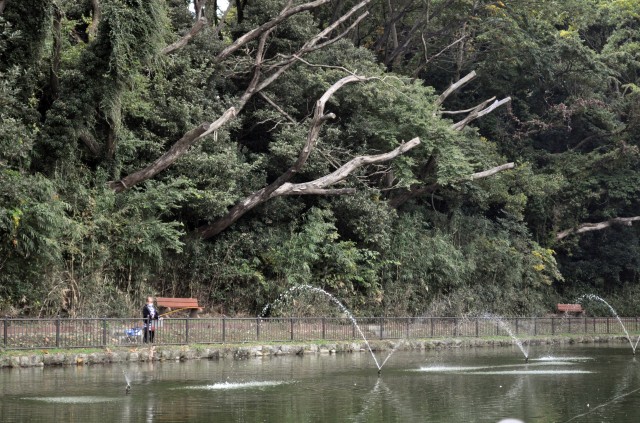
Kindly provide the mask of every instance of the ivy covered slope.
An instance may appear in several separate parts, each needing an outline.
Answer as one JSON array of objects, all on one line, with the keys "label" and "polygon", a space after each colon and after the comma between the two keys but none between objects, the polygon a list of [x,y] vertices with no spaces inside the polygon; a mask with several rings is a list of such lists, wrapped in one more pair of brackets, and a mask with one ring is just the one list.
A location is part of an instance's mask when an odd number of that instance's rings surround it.
[{"label": "ivy covered slope", "polygon": [[[622,314],[638,314],[639,281],[640,166],[639,137],[640,4],[632,0],[491,1],[479,0],[239,0],[223,11],[215,0],[0,0],[0,311],[10,315],[130,316],[147,294],[196,298],[211,311],[254,315],[295,285],[310,284],[334,294],[358,315],[537,315],[588,291],[608,298]],[[321,314],[336,312],[315,299],[298,299],[274,313]]]}]

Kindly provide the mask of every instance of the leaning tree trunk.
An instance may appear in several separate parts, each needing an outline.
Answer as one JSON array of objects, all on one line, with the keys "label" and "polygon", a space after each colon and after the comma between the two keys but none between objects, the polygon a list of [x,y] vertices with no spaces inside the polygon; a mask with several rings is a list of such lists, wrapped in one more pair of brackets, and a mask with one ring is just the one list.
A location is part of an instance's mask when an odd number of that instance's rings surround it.
[{"label": "leaning tree trunk", "polygon": [[339,80],[326,91],[317,102],[306,141],[293,165],[273,182],[265,187],[251,194],[236,204],[221,218],[211,224],[203,226],[197,229],[197,234],[204,239],[211,238],[230,226],[246,213],[257,206],[275,197],[284,195],[335,194],[353,193],[352,189],[325,189],[329,186],[343,180],[356,169],[367,164],[376,163],[389,160],[401,154],[418,145],[420,141],[416,138],[387,153],[377,155],[356,157],[330,174],[311,182],[296,184],[289,183],[290,179],[301,171],[315,147],[323,124],[327,121],[336,117],[333,113],[324,114],[324,110],[327,102],[339,89],[350,83],[365,81],[367,78],[355,75],[350,75]]}]

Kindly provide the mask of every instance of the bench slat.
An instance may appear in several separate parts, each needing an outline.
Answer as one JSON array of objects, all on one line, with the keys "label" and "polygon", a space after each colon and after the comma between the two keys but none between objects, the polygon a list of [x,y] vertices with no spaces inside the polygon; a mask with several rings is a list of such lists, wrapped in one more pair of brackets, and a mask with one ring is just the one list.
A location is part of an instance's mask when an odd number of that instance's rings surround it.
[{"label": "bench slat", "polygon": [[159,297],[155,299],[159,307],[184,308],[202,308],[198,304],[197,299],[193,298],[177,298]]},{"label": "bench slat", "polygon": [[584,312],[584,310],[581,305],[582,304],[557,304],[557,310],[560,312],[571,312],[580,313]]}]

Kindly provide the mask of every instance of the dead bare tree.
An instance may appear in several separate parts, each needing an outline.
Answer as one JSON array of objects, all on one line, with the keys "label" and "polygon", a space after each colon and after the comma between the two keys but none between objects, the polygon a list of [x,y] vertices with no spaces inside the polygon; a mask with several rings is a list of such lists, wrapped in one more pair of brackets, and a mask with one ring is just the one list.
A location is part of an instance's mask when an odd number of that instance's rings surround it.
[{"label": "dead bare tree", "polygon": [[336,118],[334,114],[324,112],[327,101],[340,89],[347,84],[368,80],[367,78],[355,75],[349,75],[334,83],[317,101],[305,144],[301,150],[295,163],[272,183],[248,196],[234,205],[225,215],[211,224],[203,226],[197,229],[197,234],[204,239],[211,238],[230,226],[246,213],[257,206],[275,197],[289,195],[299,195],[320,194],[325,195],[346,194],[353,193],[354,189],[334,189],[328,188],[343,180],[357,169],[365,165],[388,161],[420,144],[420,139],[415,138],[386,153],[375,155],[369,155],[356,157],[329,174],[310,182],[302,183],[289,183],[290,179],[302,169],[316,145],[321,128],[326,121]]},{"label": "dead bare tree", "polygon": [[[274,82],[304,55],[325,47],[341,39],[363,19],[367,16],[368,12],[359,13],[371,0],[364,0],[357,4],[344,14],[310,39],[294,53],[285,57],[273,58],[270,62],[268,68],[264,69],[267,40],[271,32],[281,23],[295,15],[327,4],[331,0],[317,0],[294,7],[286,6],[276,17],[241,36],[218,54],[214,59],[213,63],[220,63],[238,50],[254,40],[259,39],[253,63],[253,76],[244,92],[236,100],[234,105],[228,108],[213,122],[205,122],[190,130],[171,146],[168,151],[146,167],[124,177],[117,181],[108,182],[108,186],[116,192],[120,192],[149,179],[161,172],[174,163],[188,151],[190,147],[206,136],[215,132],[235,118],[253,96],[262,91]],[[349,24],[346,30],[336,35],[332,35],[335,31],[355,16],[353,22]]]},{"label": "dead bare tree", "polygon": [[[469,109],[456,111],[440,111],[440,114],[449,115],[467,114],[463,119],[453,124],[452,123],[452,128],[459,131],[463,129],[471,122],[490,113],[499,107],[511,101],[511,97],[507,97],[501,100],[496,100],[496,98],[492,97]],[[454,83],[441,94],[436,101],[436,105],[441,105],[450,95],[461,88],[477,76],[476,71],[472,71]]]},{"label": "dead bare tree", "polygon": [[[469,109],[456,111],[439,111],[440,114],[456,115],[463,114],[467,115],[461,120],[452,124],[451,128],[457,131],[461,131],[472,121],[490,113],[499,107],[509,102],[512,98],[508,97],[501,100],[497,100],[493,97]],[[390,206],[396,208],[415,197],[434,192],[440,185],[436,182],[429,184],[420,183],[413,184],[407,189],[391,197],[389,201]],[[472,71],[459,80],[454,83],[441,94],[436,101],[436,105],[441,105],[450,95],[458,90],[476,77],[475,71]],[[507,163],[481,172],[470,175],[470,179],[473,180],[491,176],[503,170],[514,168],[514,163]],[[437,160],[436,156],[431,156],[418,172],[418,179],[425,179],[436,166]]]}]

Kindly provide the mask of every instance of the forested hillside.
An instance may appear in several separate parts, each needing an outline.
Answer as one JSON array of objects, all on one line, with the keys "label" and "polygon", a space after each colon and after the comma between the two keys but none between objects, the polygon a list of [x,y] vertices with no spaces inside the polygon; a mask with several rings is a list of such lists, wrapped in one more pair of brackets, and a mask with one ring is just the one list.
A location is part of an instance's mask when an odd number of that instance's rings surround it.
[{"label": "forested hillside", "polygon": [[[640,2],[629,0],[234,0],[229,8],[215,0],[0,0],[0,312],[9,315],[120,316],[135,312],[146,295],[195,297],[212,312],[254,315],[293,286],[307,283],[334,294],[358,315],[542,315],[586,292],[600,294],[626,316],[640,313],[640,211]],[[327,313],[316,301],[298,301],[294,310],[300,314]]]}]

